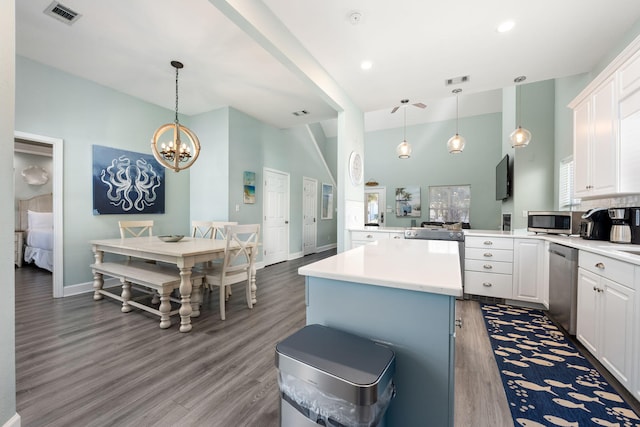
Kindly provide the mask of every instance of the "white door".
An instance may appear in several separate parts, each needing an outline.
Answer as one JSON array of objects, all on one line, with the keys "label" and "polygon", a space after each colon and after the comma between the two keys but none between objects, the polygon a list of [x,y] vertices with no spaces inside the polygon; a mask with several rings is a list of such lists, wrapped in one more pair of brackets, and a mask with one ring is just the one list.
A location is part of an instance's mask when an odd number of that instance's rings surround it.
[{"label": "white door", "polygon": [[316,252],[317,240],[317,180],[311,178],[303,177],[303,255],[311,254]]},{"label": "white door", "polygon": [[373,188],[365,188],[365,224],[376,224],[381,227],[385,225],[386,207],[386,187],[377,187]]},{"label": "white door", "polygon": [[264,203],[263,210],[264,214],[263,233],[263,261],[265,265],[268,265],[288,260],[289,224],[289,174],[275,170],[264,168]]}]

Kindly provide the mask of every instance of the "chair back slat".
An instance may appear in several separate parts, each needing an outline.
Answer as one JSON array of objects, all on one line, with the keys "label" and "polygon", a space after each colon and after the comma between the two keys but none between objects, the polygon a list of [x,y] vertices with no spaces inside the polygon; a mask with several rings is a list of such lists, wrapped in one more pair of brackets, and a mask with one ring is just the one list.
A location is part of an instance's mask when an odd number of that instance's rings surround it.
[{"label": "chair back slat", "polygon": [[153,230],[154,220],[134,220],[126,221],[118,221],[119,229],[121,238],[134,237],[139,237],[146,233],[150,236],[153,236],[152,228]]},{"label": "chair back slat", "polygon": [[206,238],[213,239],[215,235],[215,230],[213,226],[213,222],[209,221],[192,221],[192,237],[197,238]]},{"label": "chair back slat", "polygon": [[231,226],[238,225],[238,222],[237,222],[212,221],[212,225],[214,229],[214,234],[213,238],[215,239],[219,239],[223,240],[226,239],[225,227],[228,225]]},{"label": "chair back slat", "polygon": [[233,274],[238,271],[246,271],[253,266],[256,257],[260,228],[260,224],[248,224],[244,225],[226,225],[224,228],[224,233],[226,237],[226,243],[225,256],[223,264],[223,276]]}]

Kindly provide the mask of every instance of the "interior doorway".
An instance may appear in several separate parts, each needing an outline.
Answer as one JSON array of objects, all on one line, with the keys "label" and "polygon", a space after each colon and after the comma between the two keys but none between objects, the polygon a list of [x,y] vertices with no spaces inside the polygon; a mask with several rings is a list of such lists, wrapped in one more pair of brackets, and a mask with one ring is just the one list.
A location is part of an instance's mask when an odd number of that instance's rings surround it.
[{"label": "interior doorway", "polygon": [[54,228],[53,241],[53,261],[52,284],[52,293],[54,298],[60,298],[64,296],[63,279],[64,276],[63,271],[63,207],[63,154],[62,139],[43,136],[22,132],[14,131],[14,141],[26,144],[30,144],[50,145],[52,150],[52,161],[53,165],[52,176],[53,212],[53,224]]},{"label": "interior doorway", "polygon": [[263,225],[263,261],[265,266],[288,260],[289,244],[289,225],[290,177],[288,173],[283,172],[272,169],[264,168],[263,171],[264,175],[263,192],[264,196],[263,209],[264,216]]},{"label": "interior doorway", "polygon": [[386,213],[386,187],[372,187],[370,188],[365,188],[365,225],[368,226],[377,226],[382,227],[385,225]]}]

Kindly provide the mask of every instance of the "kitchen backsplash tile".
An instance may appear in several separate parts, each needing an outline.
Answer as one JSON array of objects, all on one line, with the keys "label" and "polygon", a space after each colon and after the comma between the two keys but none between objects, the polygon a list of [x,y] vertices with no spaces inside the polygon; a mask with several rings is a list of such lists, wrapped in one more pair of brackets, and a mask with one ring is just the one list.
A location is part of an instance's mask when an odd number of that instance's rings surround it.
[{"label": "kitchen backsplash tile", "polygon": [[609,198],[588,200],[582,200],[578,206],[574,208],[574,210],[585,211],[594,208],[627,207],[636,207],[640,206],[640,194],[636,194],[632,195]]}]

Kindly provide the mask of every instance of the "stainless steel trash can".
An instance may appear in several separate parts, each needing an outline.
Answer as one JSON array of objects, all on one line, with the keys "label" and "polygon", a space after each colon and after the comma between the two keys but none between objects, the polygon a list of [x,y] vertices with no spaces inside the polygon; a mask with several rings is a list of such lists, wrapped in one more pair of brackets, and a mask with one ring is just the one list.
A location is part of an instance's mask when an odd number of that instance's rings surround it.
[{"label": "stainless steel trash can", "polygon": [[320,325],[308,325],[285,339],[276,345],[276,362],[281,397],[280,402],[280,425],[284,427],[321,425],[340,427],[366,427],[377,426],[395,393],[393,378],[395,370],[395,356],[392,350],[382,345],[361,337],[335,329]]}]

